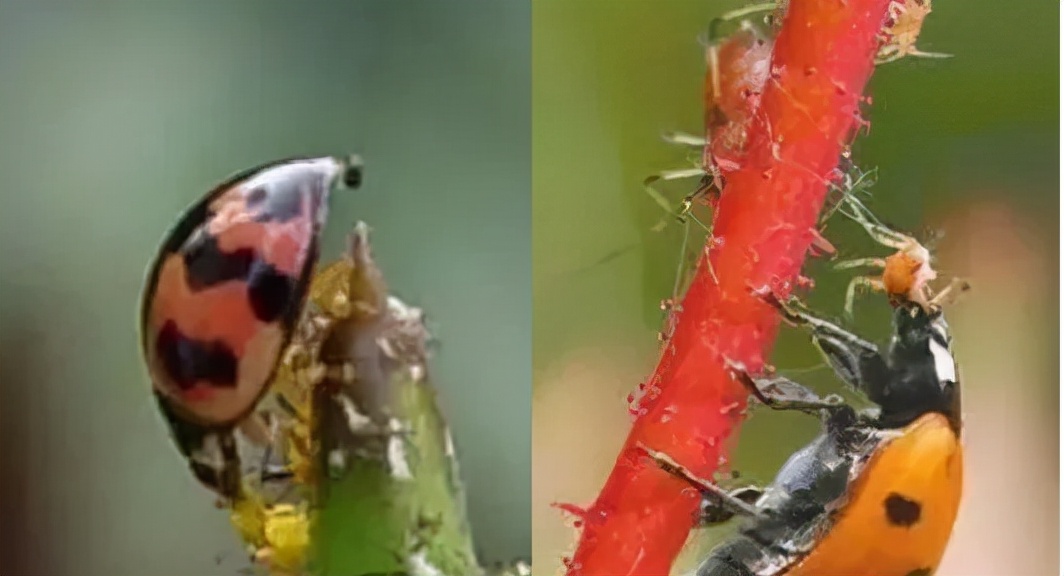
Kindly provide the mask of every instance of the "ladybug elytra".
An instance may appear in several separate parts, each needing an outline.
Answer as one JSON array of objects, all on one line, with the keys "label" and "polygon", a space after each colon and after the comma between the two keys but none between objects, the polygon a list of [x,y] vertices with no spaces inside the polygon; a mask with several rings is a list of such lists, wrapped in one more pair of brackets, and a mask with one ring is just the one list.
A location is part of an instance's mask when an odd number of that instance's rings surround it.
[{"label": "ladybug elytra", "polygon": [[361,182],[361,161],[356,157],[346,159],[323,157],[286,159],[255,167],[230,177],[188,208],[164,239],[145,281],[140,318],[141,346],[159,408],[170,425],[174,439],[198,480],[226,498],[235,499],[240,490],[240,466],[233,430],[248,423],[259,400],[263,397],[300,316],[319,253],[319,236],[326,221],[331,191],[339,187],[357,188]]}]

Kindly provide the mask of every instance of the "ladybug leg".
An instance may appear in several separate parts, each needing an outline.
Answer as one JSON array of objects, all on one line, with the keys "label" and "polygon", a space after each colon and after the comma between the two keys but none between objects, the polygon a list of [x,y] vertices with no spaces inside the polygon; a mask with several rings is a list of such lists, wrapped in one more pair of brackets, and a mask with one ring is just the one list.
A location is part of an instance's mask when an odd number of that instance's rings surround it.
[{"label": "ladybug leg", "polygon": [[842,398],[836,395],[821,397],[805,386],[784,377],[754,377],[739,363],[726,361],[726,365],[732,377],[741,384],[762,404],[775,410],[790,410],[819,415],[823,411],[834,412],[845,405]]},{"label": "ladybug leg", "polygon": [[764,488],[759,486],[746,486],[727,491],[728,503],[717,492],[712,493],[702,492],[702,499],[697,520],[696,527],[708,527],[717,525],[727,522],[736,516],[735,507],[732,503],[737,500],[751,506],[756,506],[756,502],[764,493]]},{"label": "ladybug leg", "polygon": [[[260,483],[278,482],[291,480],[295,477],[294,473],[285,466],[276,466],[264,461],[260,471],[259,479]],[[269,451],[266,458],[270,457],[270,453],[272,453],[272,449],[268,449]]]},{"label": "ladybug leg", "polygon": [[770,291],[761,291],[756,294],[779,311],[785,320],[800,327],[810,333],[814,344],[833,369],[838,377],[851,387],[864,393],[874,402],[879,403],[883,396],[891,375],[889,367],[876,345],[832,323],[796,308],[797,299],[791,299],[791,303],[784,303]]},{"label": "ladybug leg", "polygon": [[656,465],[666,472],[686,482],[699,492],[702,498],[702,503],[696,520],[702,525],[703,519],[708,513],[708,525],[724,522],[737,515],[747,517],[761,516],[761,512],[754,503],[764,490],[757,487],[747,487],[734,490],[730,492],[711,482],[698,477],[685,467],[675,461],[665,453],[653,450],[640,443],[636,448],[654,461]]},{"label": "ladybug leg", "polygon": [[236,440],[231,431],[217,433],[223,461],[220,477],[220,486],[222,495],[233,502],[242,496],[242,479],[241,464],[237,447]]}]

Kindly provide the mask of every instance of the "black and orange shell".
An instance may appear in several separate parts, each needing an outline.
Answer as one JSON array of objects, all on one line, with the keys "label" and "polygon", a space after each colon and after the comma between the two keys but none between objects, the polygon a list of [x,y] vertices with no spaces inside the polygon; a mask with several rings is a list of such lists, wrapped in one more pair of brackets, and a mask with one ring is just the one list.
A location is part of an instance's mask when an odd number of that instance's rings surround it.
[{"label": "black and orange shell", "polygon": [[825,434],[795,454],[782,470],[774,485],[782,488],[780,514],[763,517],[719,547],[698,570],[699,576],[930,576],[938,566],[947,547],[960,504],[963,481],[963,454],[958,431],[946,415],[929,411],[901,429],[880,431],[857,443],[862,447],[854,451],[845,450]]},{"label": "black and orange shell", "polygon": [[207,428],[230,427],[252,411],[266,390],[299,316],[319,251],[319,238],[327,213],[329,196],[334,187],[353,178],[351,162],[340,158],[283,159],[232,176],[188,209],[165,238],[150,269],[143,291],[140,323],[142,350],[156,395],[167,404],[173,417]]},{"label": "black and orange shell", "polygon": [[946,549],[959,508],[963,481],[963,454],[959,439],[946,416],[929,412],[905,428],[899,437],[882,442],[849,488],[846,504],[839,510],[831,528],[808,554],[782,574],[789,576],[908,576],[934,573]]}]

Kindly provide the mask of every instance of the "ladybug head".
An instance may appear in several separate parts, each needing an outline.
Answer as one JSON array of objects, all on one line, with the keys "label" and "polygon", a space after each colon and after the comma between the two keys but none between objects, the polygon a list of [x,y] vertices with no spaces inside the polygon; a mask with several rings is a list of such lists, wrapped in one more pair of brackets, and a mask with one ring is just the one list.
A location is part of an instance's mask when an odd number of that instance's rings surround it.
[{"label": "ladybug head", "polygon": [[894,312],[894,332],[888,353],[891,376],[888,386],[889,390],[880,403],[886,417],[893,413],[900,418],[907,417],[911,418],[927,412],[940,412],[953,421],[959,421],[960,385],[956,361],[953,355],[951,334],[942,309],[936,306],[924,307],[915,303],[907,302],[898,306]]}]

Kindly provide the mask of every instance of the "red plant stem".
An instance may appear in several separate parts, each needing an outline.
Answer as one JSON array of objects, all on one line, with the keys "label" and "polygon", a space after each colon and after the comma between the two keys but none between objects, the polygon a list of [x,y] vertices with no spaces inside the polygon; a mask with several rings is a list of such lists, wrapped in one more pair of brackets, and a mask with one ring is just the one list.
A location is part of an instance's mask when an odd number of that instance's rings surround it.
[{"label": "red plant stem", "polygon": [[[634,425],[607,481],[594,505],[584,513],[584,528],[574,557],[568,561],[568,576],[666,575],[689,534],[699,497],[684,483],[661,470],[638,450],[639,444],[664,452],[702,478],[710,478],[727,452],[722,447],[744,416],[745,392],[724,372],[723,358],[743,363],[751,372],[760,370],[778,329],[778,314],[751,295],[750,288],[772,287],[779,295],[789,294],[813,239],[812,231],[843,151],[859,118],[859,101],[870,74],[890,0],[791,0],[772,53],[772,70],[750,132],[747,155],[741,168],[728,178],[714,218],[715,240],[708,243],[694,279],[674,317],[675,327],[643,396]],[[719,280],[717,284],[707,270],[707,255]]]}]

